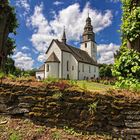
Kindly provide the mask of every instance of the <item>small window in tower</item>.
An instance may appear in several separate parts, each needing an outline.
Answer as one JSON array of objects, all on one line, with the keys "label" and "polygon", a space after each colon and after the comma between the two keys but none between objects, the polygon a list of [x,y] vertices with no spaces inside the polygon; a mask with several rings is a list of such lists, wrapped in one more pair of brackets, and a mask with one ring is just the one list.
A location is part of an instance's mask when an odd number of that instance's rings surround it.
[{"label": "small window in tower", "polygon": [[47,72],[49,72],[49,64],[47,64]]},{"label": "small window in tower", "polygon": [[87,48],[87,43],[85,43],[85,48]]}]

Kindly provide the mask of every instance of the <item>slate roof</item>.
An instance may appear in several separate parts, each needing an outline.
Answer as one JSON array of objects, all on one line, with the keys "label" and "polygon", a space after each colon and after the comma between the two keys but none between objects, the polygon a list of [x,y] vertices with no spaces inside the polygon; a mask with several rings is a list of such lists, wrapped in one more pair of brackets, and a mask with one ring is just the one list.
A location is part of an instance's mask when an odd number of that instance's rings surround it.
[{"label": "slate roof", "polygon": [[58,58],[55,54],[54,51],[48,58],[46,61],[47,62],[60,62]]},{"label": "slate roof", "polygon": [[55,41],[59,48],[63,51],[65,51],[71,53],[75,58],[78,62],[88,63],[89,64],[94,65],[98,65],[97,62],[96,62],[91,58],[87,52],[75,47],[69,45],[59,41],[60,40],[52,40]]}]

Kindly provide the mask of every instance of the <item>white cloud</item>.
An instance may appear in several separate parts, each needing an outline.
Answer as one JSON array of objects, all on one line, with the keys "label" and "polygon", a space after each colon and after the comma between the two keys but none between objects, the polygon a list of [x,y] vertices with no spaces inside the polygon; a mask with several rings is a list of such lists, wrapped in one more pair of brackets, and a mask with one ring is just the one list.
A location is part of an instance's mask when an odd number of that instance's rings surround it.
[{"label": "white cloud", "polygon": [[23,16],[24,14],[24,16],[28,14],[30,10],[30,7],[29,0],[17,0],[16,2],[16,6],[23,9],[24,11]]},{"label": "white cloud", "polygon": [[60,5],[64,3],[61,1],[56,1],[52,4],[56,5]]},{"label": "white cloud", "polygon": [[62,10],[57,13],[59,14],[54,13],[53,15],[53,19],[49,21],[47,19],[44,15],[43,12],[43,3],[40,5],[35,6],[34,13],[34,14],[27,19],[27,26],[32,27],[34,31],[34,32],[31,38],[31,42],[38,52],[39,51],[41,56],[38,57],[38,60],[41,61],[44,59],[42,54],[45,53],[52,39],[56,38],[60,39],[63,31],[63,27],[65,26],[66,28],[67,40],[70,41],[80,42],[80,37],[82,34],[84,29],[85,23],[85,19],[86,21],[88,11],[89,11],[91,19],[92,19],[92,23],[94,30],[95,34],[96,33],[111,25],[112,21],[112,12],[109,10],[107,10],[103,12],[90,8],[90,4],[88,2],[87,4],[81,12],[80,7],[81,6],[77,3],[73,4]]},{"label": "white cloud", "polygon": [[99,44],[97,47],[97,51],[99,56],[98,63],[100,63],[113,64],[114,62],[114,53],[116,53],[117,49],[118,51],[120,46],[112,43],[108,44]]},{"label": "white cloud", "polygon": [[40,53],[40,55],[39,55],[37,60],[40,62],[45,62],[46,60],[46,54],[44,53]]},{"label": "white cloud", "polygon": [[20,68],[22,69],[29,70],[27,69],[32,69],[33,67],[34,61],[28,54],[21,52],[17,52],[13,57],[13,58],[15,61],[15,65]]},{"label": "white cloud", "polygon": [[120,2],[120,0],[111,0],[109,1],[115,3]]},{"label": "white cloud", "polygon": [[24,47],[23,45],[22,50],[29,50],[29,47],[25,46]]}]

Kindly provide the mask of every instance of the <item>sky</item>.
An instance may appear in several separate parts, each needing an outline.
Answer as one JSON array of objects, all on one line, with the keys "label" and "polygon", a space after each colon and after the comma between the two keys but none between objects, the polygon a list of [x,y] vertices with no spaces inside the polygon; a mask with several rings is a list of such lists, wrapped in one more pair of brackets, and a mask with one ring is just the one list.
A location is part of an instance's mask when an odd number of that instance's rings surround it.
[{"label": "sky", "polygon": [[118,0],[58,0],[10,0],[11,5],[16,8],[17,18],[19,23],[19,27],[17,28],[17,32],[16,36],[12,36],[16,41],[17,46],[12,57],[15,61],[15,65],[20,68],[26,70],[35,68],[39,68],[44,62],[46,59],[45,51],[46,52],[49,45],[53,39],[57,39],[61,40],[62,35],[64,26],[65,26],[67,39],[68,44],[72,45],[78,48],[80,47],[80,43],[82,40],[82,35],[84,28],[86,19],[88,15],[88,11],[90,17],[92,21],[93,29],[95,33],[96,37],[97,48],[97,52],[98,63],[102,63],[111,64],[114,62],[114,54],[119,48],[121,44],[120,35],[118,31],[120,29],[121,21],[121,13],[122,15],[121,6],[121,2]]}]

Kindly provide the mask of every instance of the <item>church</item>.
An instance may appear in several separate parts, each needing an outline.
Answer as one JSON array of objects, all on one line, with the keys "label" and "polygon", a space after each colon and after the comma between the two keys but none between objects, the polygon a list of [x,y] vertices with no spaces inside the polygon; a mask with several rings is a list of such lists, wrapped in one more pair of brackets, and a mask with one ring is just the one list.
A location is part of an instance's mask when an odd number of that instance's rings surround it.
[{"label": "church", "polygon": [[41,79],[46,79],[47,77],[51,77],[63,79],[82,80],[86,79],[97,78],[99,77],[99,68],[97,62],[97,48],[95,40],[95,34],[93,31],[93,27],[91,24],[91,19],[88,15],[88,17],[86,20],[86,24],[84,28],[84,32],[82,36],[82,40],[81,44],[80,49],[67,44],[67,40],[65,30],[65,28],[63,32],[62,40],[60,41],[56,39],[53,39],[50,44],[47,51],[46,52],[46,60],[43,66],[40,67],[36,72],[36,78]]}]

